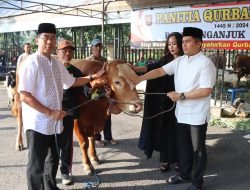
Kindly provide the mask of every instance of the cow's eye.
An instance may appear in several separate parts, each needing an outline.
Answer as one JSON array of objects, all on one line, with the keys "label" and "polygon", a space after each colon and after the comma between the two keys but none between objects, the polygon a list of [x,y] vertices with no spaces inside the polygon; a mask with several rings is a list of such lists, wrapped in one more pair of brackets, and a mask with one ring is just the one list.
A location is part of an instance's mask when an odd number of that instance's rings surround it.
[{"label": "cow's eye", "polygon": [[114,81],[115,86],[116,85],[120,85],[120,81]]}]

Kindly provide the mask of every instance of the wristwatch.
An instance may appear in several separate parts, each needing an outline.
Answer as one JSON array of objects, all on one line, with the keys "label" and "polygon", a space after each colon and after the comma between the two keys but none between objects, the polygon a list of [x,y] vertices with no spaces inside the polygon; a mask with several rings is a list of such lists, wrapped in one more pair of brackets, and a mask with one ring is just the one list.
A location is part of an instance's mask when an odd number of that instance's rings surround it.
[{"label": "wristwatch", "polygon": [[184,93],[181,93],[180,96],[180,100],[185,100],[185,98],[186,98]]}]

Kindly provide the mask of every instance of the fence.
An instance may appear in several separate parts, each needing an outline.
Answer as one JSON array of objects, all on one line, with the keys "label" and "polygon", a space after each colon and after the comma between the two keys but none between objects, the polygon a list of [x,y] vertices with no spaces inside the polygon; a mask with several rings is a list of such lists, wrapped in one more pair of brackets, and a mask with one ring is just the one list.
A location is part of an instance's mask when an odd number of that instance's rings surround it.
[{"label": "fence", "polygon": [[[164,49],[133,49],[128,46],[121,46],[115,51],[119,53],[114,57],[120,59],[128,63],[137,63],[139,59],[143,56],[145,60],[150,60],[148,59],[156,60],[160,58],[163,54]],[[18,56],[22,53],[22,49],[13,48],[9,48],[4,51],[0,51],[0,74],[7,73],[9,69],[14,69],[16,65],[17,56]],[[234,67],[235,56],[238,54],[245,54],[250,55],[249,51],[226,50],[206,50],[206,49],[202,51],[207,55],[216,54],[220,54],[224,55],[227,59],[226,65],[225,69],[233,69]],[[80,47],[76,47],[74,54],[74,58],[79,59],[84,59],[90,56],[92,52],[91,53],[91,49],[92,48],[87,45],[86,46]],[[218,97],[217,93],[219,93],[220,99],[221,105],[222,103],[222,96],[224,92],[223,84],[220,88],[217,84],[215,87],[214,94],[215,104]],[[104,47],[104,52],[103,50],[104,57],[107,57],[108,53],[108,49]],[[217,74],[218,76],[218,72],[217,70]]]},{"label": "fence", "polygon": [[[119,53],[115,58],[123,60],[126,62],[131,63],[137,63],[141,56],[143,56],[145,60],[147,60],[151,59],[156,60],[160,58],[163,54],[163,49],[133,49],[129,47],[131,46],[120,46],[117,52],[119,52]],[[12,67],[16,66],[17,57],[21,54],[23,50],[20,48],[21,49],[13,48],[8,48],[3,51],[3,48],[0,48],[2,51],[0,51],[0,67]],[[222,54],[227,58],[226,68],[231,69],[234,67],[234,63],[235,57],[238,54],[245,54],[250,55],[250,51],[248,51],[226,50],[203,50],[203,51],[206,55],[215,54],[213,53]],[[75,53],[74,54],[74,58],[80,59],[84,59],[90,56],[91,54],[91,49],[92,48],[87,45],[80,47],[76,47]],[[107,48],[104,48],[104,57],[107,57],[108,52]]]},{"label": "fence", "polygon": [[[120,48],[119,46],[118,52],[121,52],[114,58],[120,59],[128,63],[135,63],[139,60],[142,55],[146,61],[147,60],[151,59],[156,60],[160,58],[163,54],[163,49],[133,49],[128,46],[121,46]],[[90,56],[91,54],[91,48],[88,46],[84,46],[86,47],[76,47],[75,54],[75,58],[79,59],[83,59]],[[104,57],[108,57],[108,52],[107,48],[104,48],[104,52],[103,53]]]},{"label": "fence", "polygon": [[[118,52],[120,52],[121,53],[114,58],[120,59],[128,63],[137,63],[141,56],[143,56],[145,60],[156,60],[161,59],[159,58],[163,56],[164,50],[162,49],[133,49],[129,46],[120,46]],[[240,50],[212,50],[204,49],[203,51],[205,55],[216,54],[220,54],[224,55],[227,59],[226,68],[229,69],[235,68],[234,67],[235,56],[238,54],[245,54],[250,56],[250,52],[247,50],[244,51]],[[91,49],[88,45],[84,47],[76,47],[75,56],[75,58],[82,59],[83,59],[90,56],[91,54]],[[108,52],[107,48],[104,48],[104,57],[107,57]]]}]

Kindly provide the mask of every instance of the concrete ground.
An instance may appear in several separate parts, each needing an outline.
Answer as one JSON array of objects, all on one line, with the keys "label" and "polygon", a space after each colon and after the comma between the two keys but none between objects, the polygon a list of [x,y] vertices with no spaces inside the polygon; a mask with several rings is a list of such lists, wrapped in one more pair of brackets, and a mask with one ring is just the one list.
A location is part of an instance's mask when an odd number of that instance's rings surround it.
[{"label": "concrete ground", "polygon": [[[190,184],[170,185],[166,184],[165,179],[177,173],[173,170],[174,164],[169,172],[164,174],[159,171],[159,155],[156,151],[151,159],[147,159],[143,152],[137,147],[141,124],[142,119],[138,117],[133,117],[122,114],[112,116],[112,128],[114,138],[118,140],[120,144],[114,145],[109,144],[102,148],[97,148],[97,152],[103,164],[95,168],[101,182],[100,187],[92,189],[109,190],[173,190],[183,190]],[[205,178],[204,190],[250,190],[250,137],[249,132],[233,130],[228,128],[209,127],[207,137],[208,163]],[[16,123],[14,119],[10,114],[10,110],[7,106],[7,93],[2,81],[0,84],[0,140],[1,144],[0,149],[0,190],[27,190],[26,180],[27,149],[21,152],[15,150]],[[78,144],[75,138],[74,143],[74,149],[73,172],[75,184],[67,187],[61,184],[60,175],[58,175],[58,186],[63,189],[82,190],[84,186],[84,181],[95,179],[92,177],[84,176],[81,161],[81,152]]]}]

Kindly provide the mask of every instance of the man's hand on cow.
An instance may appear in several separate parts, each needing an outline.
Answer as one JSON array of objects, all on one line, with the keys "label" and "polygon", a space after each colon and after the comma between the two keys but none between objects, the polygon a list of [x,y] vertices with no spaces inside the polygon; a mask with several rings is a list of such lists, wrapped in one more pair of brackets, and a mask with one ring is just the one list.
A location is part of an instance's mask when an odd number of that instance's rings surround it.
[{"label": "man's hand on cow", "polygon": [[130,64],[127,65],[134,70],[136,73],[136,70],[137,66]]},{"label": "man's hand on cow", "polygon": [[136,85],[140,82],[141,82],[140,78],[141,77],[136,74],[137,73],[126,72],[128,73],[124,73],[124,77],[129,81]]},{"label": "man's hand on cow", "polygon": [[49,115],[49,117],[55,120],[61,120],[66,116],[66,112],[61,110],[50,110]]},{"label": "man's hand on cow", "polygon": [[143,73],[147,72],[147,67],[145,66],[137,66],[130,64],[128,64],[130,68],[131,68],[137,73]]},{"label": "man's hand on cow", "polygon": [[180,100],[180,93],[179,93],[175,91],[171,91],[173,92],[168,92],[167,95],[173,102],[175,102],[179,100]]},{"label": "man's hand on cow", "polygon": [[101,70],[97,73],[92,75],[92,78],[95,79],[96,79],[104,75],[106,71],[106,67],[107,63],[106,61],[103,65],[102,70]]}]

